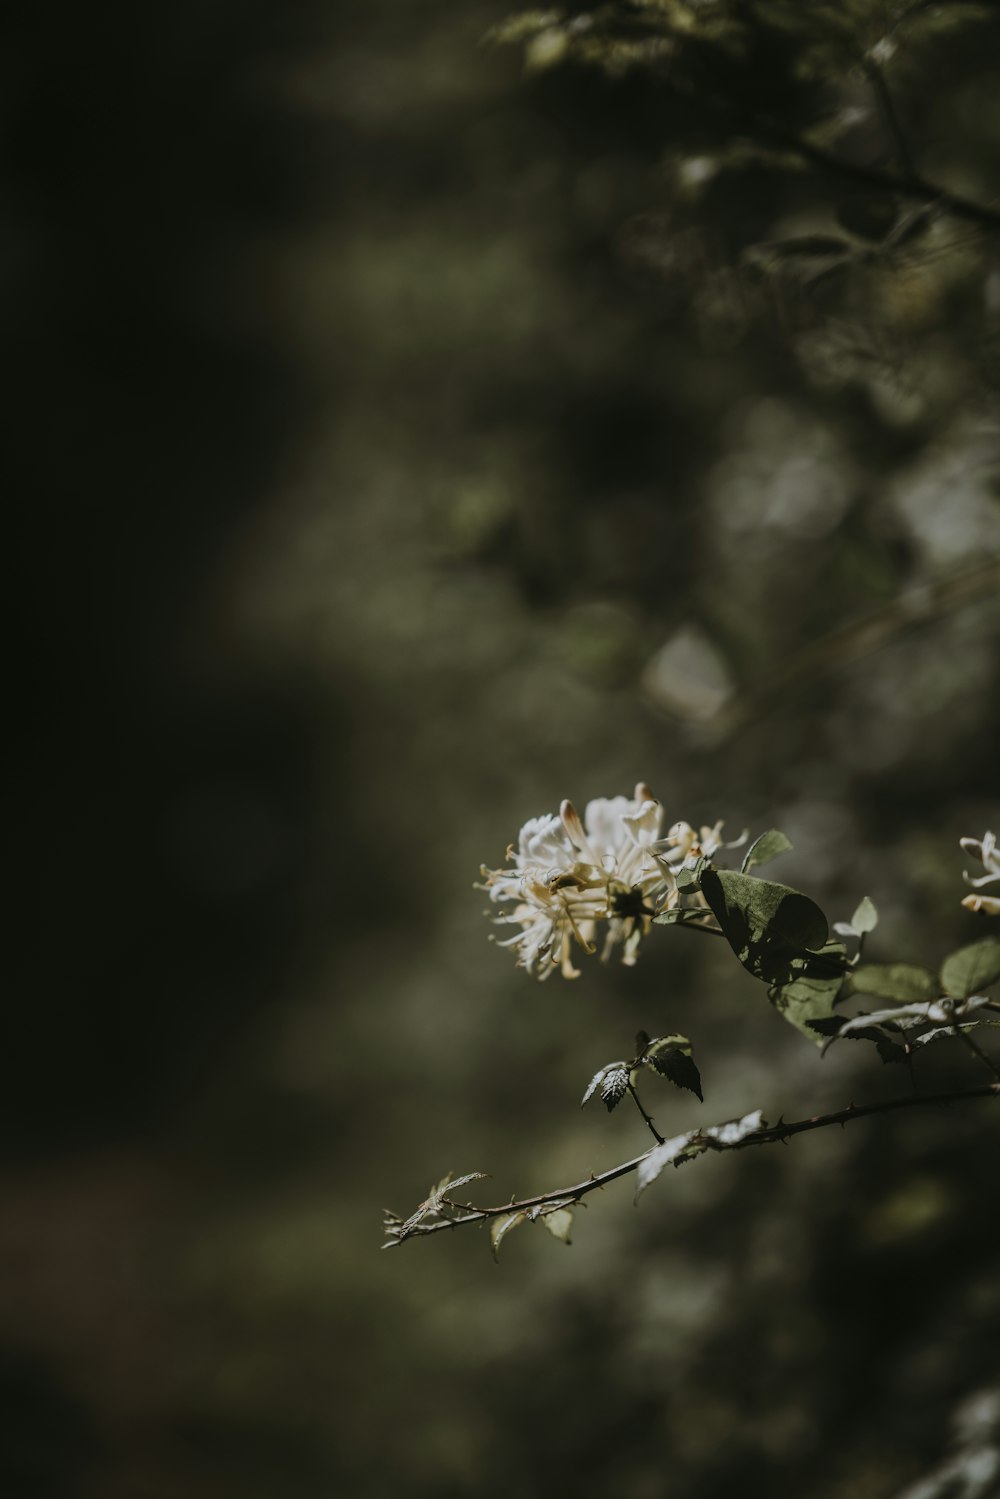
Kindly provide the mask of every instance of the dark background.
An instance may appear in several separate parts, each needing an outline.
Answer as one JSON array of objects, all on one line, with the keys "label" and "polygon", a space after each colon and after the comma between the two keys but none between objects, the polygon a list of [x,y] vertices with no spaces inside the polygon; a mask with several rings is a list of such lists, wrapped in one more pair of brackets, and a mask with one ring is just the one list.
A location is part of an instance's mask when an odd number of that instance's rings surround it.
[{"label": "dark background", "polygon": [[[999,271],[989,237],[947,225],[924,256],[871,274],[830,310],[730,274],[745,246],[827,211],[824,185],[747,171],[686,199],[677,162],[715,149],[712,134],[643,82],[569,70],[524,77],[518,52],[480,44],[502,6],[373,0],[360,5],[56,8],[9,24],[2,106],[5,411],[9,552],[10,940],[5,1006],[0,1261],[0,1474],[10,1499],[317,1499],[322,1496],[598,1493],[701,1499],[737,1493],[889,1498],[942,1456],[955,1403],[996,1381],[1000,1321],[994,1193],[998,1127],[985,1107],[889,1118],[670,1175],[633,1211],[627,1186],[593,1197],[568,1251],[537,1231],[511,1237],[498,1268],[473,1231],[379,1255],[381,1207],[409,1211],[446,1169],[491,1171],[490,1196],[573,1180],[642,1148],[635,1120],[576,1110],[583,1083],[642,1027],[691,1035],[708,1102],[658,1092],[650,1104],[667,1132],[759,1107],[791,1117],[910,1086],[847,1044],[821,1062],[715,946],[664,932],[632,972],[601,968],[539,988],[489,944],[474,881],[531,815],[650,781],[668,817],[785,828],[796,846],[781,868],[841,919],[867,891],[882,910],[877,955],[932,961],[984,929],[962,909],[960,838],[997,825],[999,516],[993,366]],[[920,54],[900,74],[924,160],[972,197],[997,193],[996,36],[935,41],[933,92],[921,85]],[[965,1078],[968,1059],[944,1046],[921,1062],[926,1090]],[[876,612],[876,635],[837,634]]]}]

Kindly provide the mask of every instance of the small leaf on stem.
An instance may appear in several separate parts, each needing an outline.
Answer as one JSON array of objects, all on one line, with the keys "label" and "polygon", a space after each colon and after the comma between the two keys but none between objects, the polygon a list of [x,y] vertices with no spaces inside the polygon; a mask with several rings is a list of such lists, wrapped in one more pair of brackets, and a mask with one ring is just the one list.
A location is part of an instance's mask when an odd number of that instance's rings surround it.
[{"label": "small leaf on stem", "polygon": [[792,848],[791,842],[783,832],[773,829],[762,833],[747,851],[741,866],[741,873],[746,874],[754,868],[769,862]]},{"label": "small leaf on stem", "polygon": [[540,1215],[539,1220],[553,1237],[568,1245],[571,1243],[570,1234],[573,1222],[573,1214],[571,1209],[558,1207]]},{"label": "small leaf on stem", "polygon": [[703,1096],[699,1071],[693,1059],[691,1044],[687,1037],[677,1034],[649,1041],[640,1061],[643,1065],[664,1077],[678,1087],[691,1092],[702,1101]]},{"label": "small leaf on stem", "polygon": [[851,919],[851,926],[854,932],[860,935],[873,931],[878,924],[878,913],[874,903],[869,897],[865,896],[858,905]]},{"label": "small leaf on stem", "polygon": [[502,1241],[510,1231],[521,1223],[525,1221],[526,1216],[523,1211],[515,1211],[509,1215],[496,1217],[492,1221],[489,1229],[492,1252],[495,1260],[499,1259],[499,1248]]}]

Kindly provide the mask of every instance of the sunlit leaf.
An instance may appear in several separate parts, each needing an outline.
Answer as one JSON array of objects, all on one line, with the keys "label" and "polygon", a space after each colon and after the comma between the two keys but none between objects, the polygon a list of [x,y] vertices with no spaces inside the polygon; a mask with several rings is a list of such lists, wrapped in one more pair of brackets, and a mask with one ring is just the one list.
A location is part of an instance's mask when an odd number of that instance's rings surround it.
[{"label": "sunlit leaf", "polygon": [[856,933],[861,934],[869,933],[876,928],[878,921],[878,913],[874,903],[869,897],[865,895],[858,905],[851,919],[851,926]]},{"label": "sunlit leaf", "polygon": [[739,1119],[728,1121],[716,1126],[679,1135],[667,1140],[649,1152],[637,1168],[636,1199],[658,1177],[667,1164],[677,1166],[704,1153],[708,1149],[728,1149],[736,1147],[756,1131],[768,1127],[761,1111],[756,1110]]},{"label": "sunlit leaf", "polygon": [[608,1067],[602,1067],[593,1076],[589,1083],[581,1100],[581,1107],[585,1106],[596,1093],[608,1070]]},{"label": "sunlit leaf", "polygon": [[541,1214],[539,1220],[552,1236],[558,1239],[567,1245],[571,1243],[570,1235],[573,1222],[573,1211],[567,1208],[556,1208],[548,1212]]},{"label": "sunlit leaf", "polygon": [[637,1170],[636,1189],[636,1198],[658,1177],[666,1165],[671,1164],[677,1165],[704,1152],[709,1147],[703,1142],[695,1142],[689,1132],[674,1137],[665,1141],[650,1152],[640,1164]]},{"label": "sunlit leaf", "polygon": [[741,1117],[707,1129],[701,1133],[726,1148],[735,1146],[757,1131],[767,1126],[761,1110],[757,1109]]}]

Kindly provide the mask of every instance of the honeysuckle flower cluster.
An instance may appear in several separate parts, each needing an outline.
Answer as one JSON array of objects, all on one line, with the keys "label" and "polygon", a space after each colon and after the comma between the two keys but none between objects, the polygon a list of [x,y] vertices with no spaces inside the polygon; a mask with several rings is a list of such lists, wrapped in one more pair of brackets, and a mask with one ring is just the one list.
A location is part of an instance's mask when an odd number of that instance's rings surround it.
[{"label": "honeysuckle flower cluster", "polygon": [[987,831],[981,840],[962,838],[959,843],[965,852],[975,857],[983,865],[986,874],[973,878],[967,871],[964,875],[965,881],[977,891],[993,892],[970,894],[963,899],[962,904],[969,910],[989,915],[1000,915],[1000,851],[995,834]]},{"label": "honeysuckle flower cluster", "polygon": [[587,803],[582,820],[572,803],[564,800],[558,813],[531,819],[520,830],[517,847],[508,848],[509,868],[481,870],[492,903],[513,908],[495,917],[496,923],[517,929],[499,944],[515,952],[518,964],[543,980],[557,970],[566,978],[579,977],[572,954],[574,943],[588,953],[596,952],[599,927],[606,922],[601,955],[605,960],[620,948],[622,963],[631,966],[655,916],[679,904],[676,871],[701,856],[711,857],[722,845],[722,823],[695,831],[687,822],[676,822],[661,839],[662,807],[643,783],[638,784],[633,797],[599,798]]}]

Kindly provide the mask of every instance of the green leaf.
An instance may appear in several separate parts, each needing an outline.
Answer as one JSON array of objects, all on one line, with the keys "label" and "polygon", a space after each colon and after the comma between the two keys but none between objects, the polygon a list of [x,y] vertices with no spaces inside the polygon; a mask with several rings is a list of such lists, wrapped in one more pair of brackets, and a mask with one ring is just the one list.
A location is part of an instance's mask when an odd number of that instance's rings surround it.
[{"label": "green leaf", "polygon": [[571,1243],[570,1234],[573,1222],[573,1213],[570,1209],[558,1207],[539,1215],[539,1220],[552,1236],[568,1245]]},{"label": "green leaf", "polygon": [[[883,1029],[871,1028],[851,1030],[845,1033],[853,1040],[867,1040],[873,1042],[883,1063],[902,1063],[906,1061],[906,1052],[904,1048],[891,1039]],[[829,1044],[840,1035],[846,1021],[838,1015],[812,1020],[809,1025],[824,1039],[824,1044]]]},{"label": "green leaf", "polygon": [[699,1071],[693,1059],[691,1044],[687,1037],[678,1034],[655,1039],[647,1044],[641,1059],[642,1064],[666,1078],[676,1086],[691,1092],[702,1101],[703,1096]]},{"label": "green leaf", "polygon": [[851,926],[856,933],[863,934],[873,931],[878,924],[878,914],[877,909],[869,897],[864,896],[858,906],[851,919]]},{"label": "green leaf", "polygon": [[941,983],[945,993],[958,998],[965,998],[980,992],[1000,979],[1000,939],[990,937],[958,950],[945,959],[941,969]]},{"label": "green leaf", "polygon": [[828,939],[828,924],[822,911],[812,900],[789,887],[740,873],[707,870],[702,879],[702,891],[736,955],[751,974],[769,986],[769,997],[779,1012],[815,1044],[822,1044],[809,1022],[830,1015],[841,988],[846,965],[846,951],[840,942]]},{"label": "green leaf", "polygon": [[700,859],[694,867],[683,866],[676,871],[675,878],[677,889],[682,892],[689,893],[696,892],[700,887],[700,881],[705,861]]},{"label": "green leaf", "polygon": [[826,918],[818,906],[807,897],[789,887],[740,873],[707,869],[702,876],[702,890],[723,931],[740,960],[757,977],[766,982],[781,982],[791,976],[788,966],[790,957],[805,951],[816,952],[825,946],[829,933]]},{"label": "green leaf", "polygon": [[[783,986],[772,986],[769,990],[769,998],[776,1009],[808,1039],[818,1046],[823,1045],[823,1039],[813,1027],[815,1022],[831,1017],[842,986],[842,973],[811,976],[806,972]],[[835,943],[828,945],[843,954],[844,949]]]},{"label": "green leaf", "polygon": [[760,835],[746,852],[740,871],[746,875],[754,867],[763,865],[791,849],[793,845],[784,833],[772,829]]},{"label": "green leaf", "polygon": [[915,965],[902,963],[887,965],[863,965],[848,975],[849,991],[872,995],[906,1004],[926,1001],[937,997],[939,990],[937,980],[929,970]]},{"label": "green leaf", "polygon": [[517,1211],[507,1215],[499,1215],[491,1221],[489,1230],[491,1246],[494,1259],[498,1261],[500,1244],[510,1231],[525,1221],[526,1216],[523,1211]]}]

